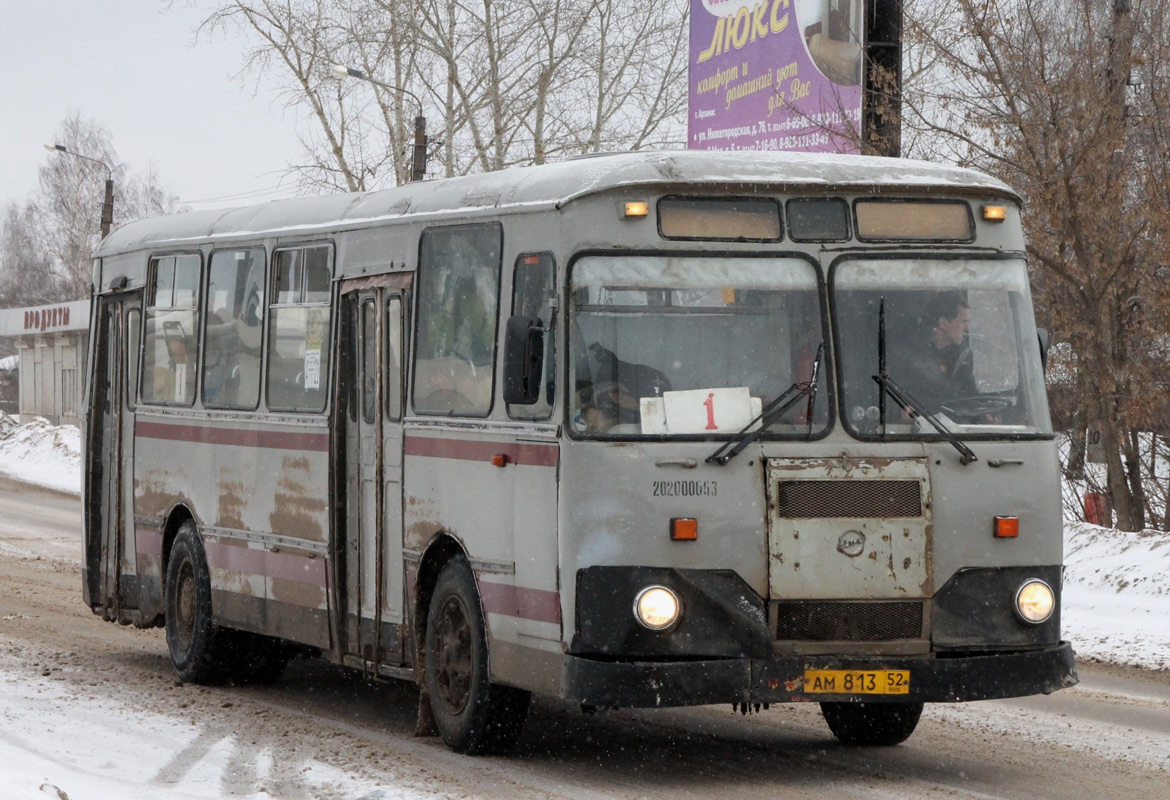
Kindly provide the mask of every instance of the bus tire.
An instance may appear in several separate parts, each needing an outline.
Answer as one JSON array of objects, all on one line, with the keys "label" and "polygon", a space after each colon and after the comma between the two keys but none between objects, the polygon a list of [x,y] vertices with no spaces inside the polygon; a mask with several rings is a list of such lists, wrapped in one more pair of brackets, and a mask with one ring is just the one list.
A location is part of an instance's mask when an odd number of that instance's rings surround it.
[{"label": "bus tire", "polygon": [[464,558],[454,558],[440,572],[429,604],[425,637],[425,684],[439,734],[452,751],[468,754],[484,754],[508,750],[517,742],[531,700],[528,692],[490,682],[485,624],[471,568]]},{"label": "bus tire", "polygon": [[892,746],[906,741],[915,730],[923,709],[923,703],[871,703],[849,702],[821,702],[822,713],[832,733],[841,741],[848,744],[867,746]]},{"label": "bus tire", "polygon": [[213,684],[222,682],[226,677],[219,657],[218,646],[222,631],[213,623],[210,582],[205,551],[195,523],[190,519],[181,525],[172,548],[167,570],[165,593],[165,627],[167,644],[175,671],[183,683]]}]

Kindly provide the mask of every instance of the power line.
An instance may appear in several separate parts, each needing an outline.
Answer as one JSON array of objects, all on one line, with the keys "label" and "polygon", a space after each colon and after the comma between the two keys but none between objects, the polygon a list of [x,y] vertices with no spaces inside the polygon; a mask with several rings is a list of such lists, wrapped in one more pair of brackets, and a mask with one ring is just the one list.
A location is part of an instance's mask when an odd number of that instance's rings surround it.
[{"label": "power line", "polygon": [[239,200],[260,198],[273,195],[282,194],[289,196],[287,191],[281,184],[229,195],[195,199],[181,199],[177,203],[190,205],[233,201]]}]

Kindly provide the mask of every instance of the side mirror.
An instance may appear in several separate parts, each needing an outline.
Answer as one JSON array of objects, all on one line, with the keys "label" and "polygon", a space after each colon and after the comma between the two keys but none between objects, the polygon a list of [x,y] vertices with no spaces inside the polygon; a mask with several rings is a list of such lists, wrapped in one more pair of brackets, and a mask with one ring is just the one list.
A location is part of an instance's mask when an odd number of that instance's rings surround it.
[{"label": "side mirror", "polygon": [[539,399],[541,378],[543,367],[545,330],[542,322],[538,317],[514,316],[508,319],[506,325],[504,356],[504,401],[511,404],[531,405]]},{"label": "side mirror", "polygon": [[1037,331],[1039,343],[1042,368],[1046,374],[1047,369],[1047,363],[1049,344],[1049,335],[1046,329],[1040,328]]}]

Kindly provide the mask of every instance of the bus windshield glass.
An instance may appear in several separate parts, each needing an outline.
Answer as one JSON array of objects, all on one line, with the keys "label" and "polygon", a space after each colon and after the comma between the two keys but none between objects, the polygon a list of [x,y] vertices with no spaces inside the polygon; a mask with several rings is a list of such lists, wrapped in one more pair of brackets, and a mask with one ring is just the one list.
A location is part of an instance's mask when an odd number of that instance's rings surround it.
[{"label": "bus windshield glass", "polygon": [[[839,263],[833,272],[830,293],[838,344],[843,414],[852,433],[863,435],[938,436],[939,431],[923,417],[923,412],[934,415],[946,429],[959,436],[1011,436],[1051,434],[1037,334],[1034,322],[1025,263],[1021,260],[856,259]],[[909,408],[883,393],[876,379],[884,349],[886,375],[912,402]]]},{"label": "bus windshield glass", "polygon": [[579,258],[572,267],[570,340],[572,370],[571,429],[576,435],[717,437],[737,435],[750,427],[768,404],[797,385],[805,391],[783,414],[767,414],[761,436],[809,439],[825,433],[829,420],[827,370],[816,368],[824,330],[816,269],[808,261],[792,258],[620,255],[593,255]]}]

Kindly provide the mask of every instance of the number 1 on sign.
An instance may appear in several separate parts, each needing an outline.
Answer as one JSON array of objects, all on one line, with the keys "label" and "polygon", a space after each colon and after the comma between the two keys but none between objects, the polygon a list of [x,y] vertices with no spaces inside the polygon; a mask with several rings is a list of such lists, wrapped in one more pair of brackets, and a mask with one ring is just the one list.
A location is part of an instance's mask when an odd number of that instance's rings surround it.
[{"label": "number 1 on sign", "polygon": [[718,430],[718,426],[716,425],[714,411],[714,393],[710,392],[703,404],[705,406],[707,413],[707,423],[706,430]]}]

